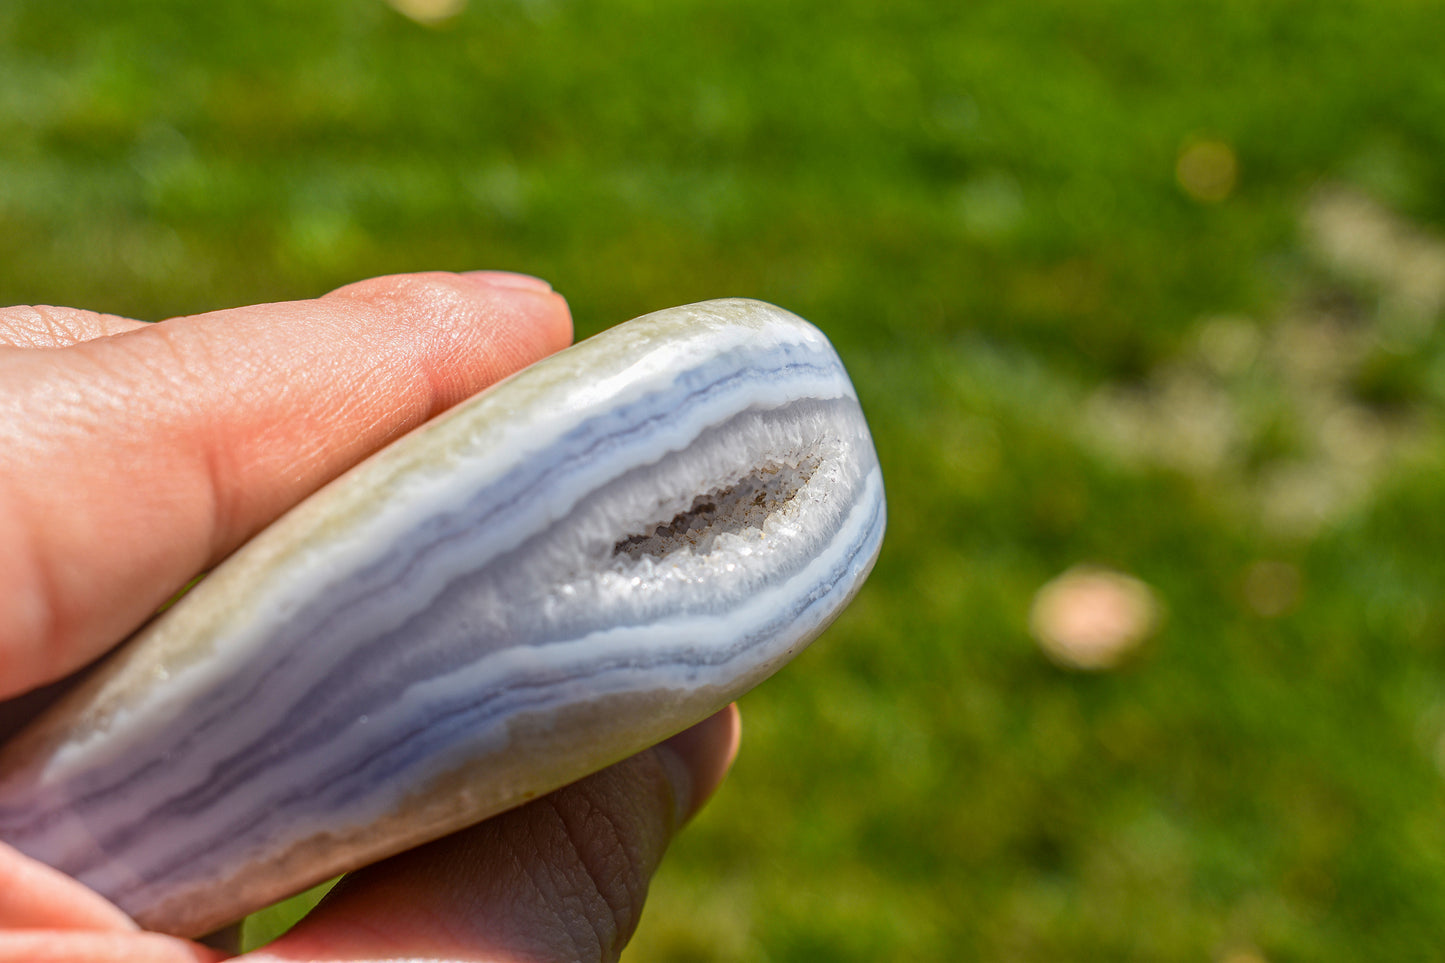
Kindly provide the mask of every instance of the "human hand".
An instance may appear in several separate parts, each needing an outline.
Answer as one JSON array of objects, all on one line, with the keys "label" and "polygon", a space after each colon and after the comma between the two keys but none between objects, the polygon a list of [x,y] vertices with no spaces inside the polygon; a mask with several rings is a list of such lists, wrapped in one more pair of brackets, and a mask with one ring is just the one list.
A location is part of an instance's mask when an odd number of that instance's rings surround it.
[{"label": "human hand", "polygon": [[[357,283],[313,301],[251,306],[150,324],[64,308],[0,308],[0,609],[0,698],[24,694],[91,661],[132,632],[196,573],[207,569],[306,495],[400,434],[571,340],[566,303],[536,279],[496,272],[394,276]],[[736,749],[738,718],[731,708],[660,746],[510,813],[351,875],[296,929],[246,960],[614,960],[636,925],[646,887],[670,836],[719,784]],[[217,960],[225,955],[200,944],[140,931],[121,911],[79,883],[0,844],[0,961]]]}]

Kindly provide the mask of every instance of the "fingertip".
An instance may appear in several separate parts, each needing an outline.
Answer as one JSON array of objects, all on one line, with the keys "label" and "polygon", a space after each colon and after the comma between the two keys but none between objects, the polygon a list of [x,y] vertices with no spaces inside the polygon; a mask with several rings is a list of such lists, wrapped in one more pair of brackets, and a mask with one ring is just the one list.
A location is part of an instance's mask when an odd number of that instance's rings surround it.
[{"label": "fingertip", "polygon": [[707,719],[666,740],[658,746],[664,759],[669,759],[668,768],[673,780],[677,805],[679,825],[691,819],[718,789],[737,756],[741,735],[741,719],[736,704],[731,704]]}]

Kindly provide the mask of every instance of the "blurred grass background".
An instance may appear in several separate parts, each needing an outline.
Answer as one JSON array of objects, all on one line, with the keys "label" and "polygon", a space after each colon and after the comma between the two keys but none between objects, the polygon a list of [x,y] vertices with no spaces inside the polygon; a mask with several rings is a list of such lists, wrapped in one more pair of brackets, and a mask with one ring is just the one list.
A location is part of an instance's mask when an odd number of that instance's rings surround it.
[{"label": "blurred grass background", "polygon": [[[1439,68],[1445,6],[1428,0],[914,2],[706,0],[393,0],[304,2],[8,0],[0,6],[0,301],[70,304],[151,319],[262,300],[309,297],[365,275],[425,269],[509,268],[543,275],[571,299],[580,335],[673,303],[737,294],[773,300],[819,323],[845,356],[874,427],[890,493],[890,535],[870,586],[812,651],[744,701],[745,749],[724,791],[673,848],[629,955],[632,960],[1400,960],[1438,957],[1445,910],[1444,474],[1439,411],[1445,396],[1445,72]],[[1164,619],[1142,647],[1104,671],[1074,671],[1049,659],[1030,635],[1030,602],[1043,584],[1083,562],[1125,572],[1149,586]]]}]

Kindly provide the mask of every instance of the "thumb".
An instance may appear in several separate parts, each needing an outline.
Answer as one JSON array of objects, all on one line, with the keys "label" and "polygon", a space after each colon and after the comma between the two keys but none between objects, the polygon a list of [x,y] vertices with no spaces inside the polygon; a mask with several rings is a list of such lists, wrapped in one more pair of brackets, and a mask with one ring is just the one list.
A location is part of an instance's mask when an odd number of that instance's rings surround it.
[{"label": "thumb", "polygon": [[320,299],[231,309],[147,325],[62,309],[0,309],[0,343],[46,347],[0,347],[0,447],[7,467],[0,479],[0,698],[64,675],[89,661],[138,626],[193,575],[214,563],[305,496],[392,439],[507,374],[568,343],[571,322],[564,301],[536,278],[488,273],[400,275],[352,284]]}]

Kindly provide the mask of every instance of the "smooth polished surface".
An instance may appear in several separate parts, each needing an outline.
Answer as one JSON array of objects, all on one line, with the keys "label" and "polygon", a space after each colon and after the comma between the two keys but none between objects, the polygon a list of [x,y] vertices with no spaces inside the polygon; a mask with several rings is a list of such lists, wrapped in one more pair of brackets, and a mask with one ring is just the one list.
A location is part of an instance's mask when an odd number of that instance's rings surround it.
[{"label": "smooth polished surface", "polygon": [[777,669],[825,627],[860,587],[881,545],[885,513],[881,474],[855,394],[832,347],[814,327],[772,305],[732,299],[670,309],[619,326],[527,369],[407,436],[317,493],[245,546],[57,706],[0,751],[0,839],[83,880],[149,927],[186,936],[206,932],[301,888],[479,820],[609,764],[705,717]]}]

